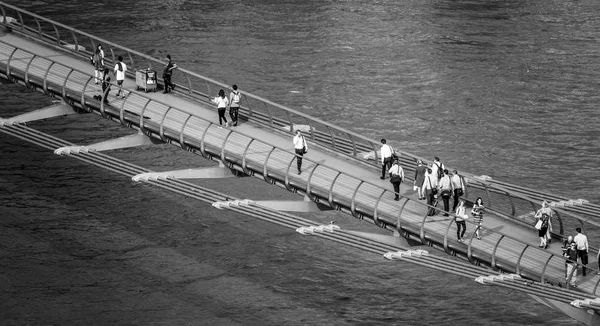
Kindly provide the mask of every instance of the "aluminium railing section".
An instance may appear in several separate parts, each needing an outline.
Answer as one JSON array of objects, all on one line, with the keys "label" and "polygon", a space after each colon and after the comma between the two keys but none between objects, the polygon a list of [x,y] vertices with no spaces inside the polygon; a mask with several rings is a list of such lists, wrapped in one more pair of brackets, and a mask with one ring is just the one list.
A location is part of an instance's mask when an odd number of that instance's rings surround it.
[{"label": "aluminium railing section", "polygon": [[[351,157],[366,164],[379,168],[377,153],[379,142],[305,114],[244,91],[244,100],[242,104],[241,116],[255,123],[283,132],[291,133],[297,124],[306,124],[310,126],[309,132],[311,140],[321,146]],[[0,1],[0,8],[5,26],[19,32],[87,59],[98,44],[103,44],[109,52],[107,62],[114,62],[117,55],[122,55],[133,70],[164,66],[163,62],[139,52],[116,44]],[[567,198],[553,195],[493,180],[481,180],[470,174],[464,174],[469,186],[465,198],[472,202],[478,197],[483,197],[487,207],[502,216],[510,218],[523,225],[532,226],[518,219],[539,209],[542,200],[556,201],[567,200]],[[600,228],[595,221],[591,221],[589,217],[598,215],[599,205],[588,204],[584,206],[566,207],[556,210],[559,223],[559,234],[564,234],[565,224],[571,229],[579,225],[588,233],[600,233]],[[216,94],[217,89],[228,88],[225,84],[184,69],[179,67],[177,82],[188,95],[202,101],[207,101],[210,96]],[[402,164],[407,171],[408,179],[412,179],[415,161],[422,158],[412,154],[400,151]],[[360,153],[373,152],[375,157],[373,161],[360,160]],[[571,221],[563,224],[562,215],[570,217]],[[584,222],[592,224],[595,228],[588,228]],[[7,18],[15,16],[14,20]],[[90,50],[85,46],[92,46]]]},{"label": "aluminium railing section", "polygon": [[[531,246],[511,236],[492,230],[486,230],[486,239],[493,240],[493,251],[488,253],[473,242],[473,233],[467,247],[447,240],[453,219],[447,219],[448,226],[435,228],[435,218],[426,214],[428,205],[402,196],[402,203],[391,202],[392,192],[368,181],[346,175],[333,167],[305,158],[306,166],[312,164],[306,182],[289,170],[296,157],[284,149],[267,144],[241,132],[218,128],[210,121],[184,112],[167,104],[151,99],[139,92],[131,92],[119,107],[105,106],[102,101],[93,100],[87,91],[89,83],[95,77],[46,58],[42,58],[14,47],[5,54],[9,56],[6,66],[0,65],[0,72],[13,81],[21,80],[25,84],[33,88],[39,88],[47,94],[60,96],[68,103],[142,131],[146,134],[180,146],[189,151],[198,152],[208,158],[219,159],[230,167],[261,178],[270,183],[284,187],[293,192],[303,191],[316,202],[328,203],[333,208],[345,211],[358,218],[370,217],[378,226],[394,229],[407,236],[412,236],[427,244],[441,247],[449,254],[463,254],[474,264],[485,263],[497,270],[517,273],[533,279],[557,281],[561,279],[563,271],[548,266],[564,264],[564,257]],[[285,170],[268,168],[271,157],[284,162]],[[239,144],[233,144],[230,140],[244,138],[248,141],[241,152]],[[30,57],[11,60],[15,53],[28,53]],[[316,175],[331,179],[329,184],[312,177]],[[251,148],[263,151],[264,155],[257,158]],[[335,193],[344,190],[352,195],[348,198]],[[594,284],[592,293],[596,293],[600,279]],[[215,138],[214,133],[222,133],[221,138]],[[7,48],[12,46],[0,41]],[[17,128],[9,125],[2,128]],[[419,218],[415,208],[423,217]],[[139,111],[133,112],[132,107]]]}]

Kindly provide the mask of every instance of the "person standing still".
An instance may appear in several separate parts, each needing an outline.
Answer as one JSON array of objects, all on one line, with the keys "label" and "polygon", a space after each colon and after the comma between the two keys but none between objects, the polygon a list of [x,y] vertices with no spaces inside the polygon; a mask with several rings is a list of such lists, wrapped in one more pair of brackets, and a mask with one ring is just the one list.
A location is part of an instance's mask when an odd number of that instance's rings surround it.
[{"label": "person standing still", "polygon": [[115,64],[114,71],[113,71],[116,77],[118,87],[118,91],[116,95],[118,98],[120,94],[124,99],[125,97],[125,93],[123,90],[123,83],[125,78],[125,74],[127,70],[127,65],[121,61],[123,61],[123,60],[122,56],[118,56],[118,62]]},{"label": "person standing still", "polygon": [[424,186],[425,176],[425,175],[427,171],[427,167],[423,165],[423,163],[421,159],[420,158],[417,162],[417,166],[415,169],[414,186],[416,189],[418,193],[419,200],[421,200],[425,199],[423,184]]},{"label": "person standing still", "polygon": [[92,62],[95,68],[95,84],[98,84],[100,80],[104,79],[103,75],[104,71],[104,52],[102,49],[101,43],[100,45],[99,43],[95,52],[92,57]]},{"label": "person standing still", "polygon": [[233,90],[230,94],[230,107],[229,112],[232,122],[232,126],[237,126],[238,124],[238,117],[240,105],[241,98],[241,94],[238,90],[237,84],[236,86],[235,84],[231,86]]},{"label": "person standing still", "polygon": [[459,202],[460,197],[464,195],[465,187],[464,188],[464,183],[461,176],[459,175],[458,174],[457,170],[455,169],[451,178],[452,188],[454,189],[453,192],[453,199],[454,201],[452,210],[455,211]]},{"label": "person standing still", "polygon": [[171,81],[173,70],[177,69],[177,65],[171,60],[171,56],[167,54],[166,59],[166,64],[163,70],[163,74],[162,74],[164,85],[164,89],[163,93],[169,93],[170,91],[175,89],[175,85]]},{"label": "person standing still", "polygon": [[581,260],[582,268],[582,276],[586,276],[586,266],[588,262],[588,254],[589,248],[587,236],[583,234],[581,228],[576,228],[577,234],[573,240],[576,244],[577,252],[577,257]]},{"label": "person standing still", "polygon": [[301,174],[302,170],[301,170],[303,155],[308,152],[307,151],[307,145],[305,139],[300,130],[296,130],[296,136],[294,136],[293,141],[296,156],[297,164],[297,170],[298,174]]},{"label": "person standing still", "polygon": [[386,139],[381,139],[382,146],[380,151],[381,157],[382,167],[382,171],[380,179],[385,179],[386,173],[391,167],[391,162],[393,151],[392,147],[388,145]]},{"label": "person standing still", "polygon": [[218,94],[218,96],[213,99],[213,102],[217,104],[218,113],[219,119],[219,124],[222,125],[222,121],[224,120],[226,124],[226,127],[229,127],[229,124],[225,116],[225,112],[227,107],[229,104],[229,102],[227,98],[223,89],[221,89]]},{"label": "person standing still", "polygon": [[394,190],[395,195],[394,200],[399,202],[400,185],[402,181],[404,178],[404,172],[402,168],[399,164],[399,160],[395,159],[392,166],[389,170],[390,178],[390,182],[392,183]]}]

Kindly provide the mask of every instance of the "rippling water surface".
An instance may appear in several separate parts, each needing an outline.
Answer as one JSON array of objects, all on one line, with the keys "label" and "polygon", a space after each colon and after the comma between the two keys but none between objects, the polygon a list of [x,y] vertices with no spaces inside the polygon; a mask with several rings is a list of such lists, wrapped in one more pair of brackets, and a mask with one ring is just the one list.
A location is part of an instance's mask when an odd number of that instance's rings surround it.
[{"label": "rippling water surface", "polygon": [[[599,5],[597,1],[362,1],[126,1],[116,0],[109,3],[80,1],[6,1],[47,17],[157,57],[170,53],[181,66],[272,100],[373,138],[388,137],[396,147],[426,157],[439,156],[452,167],[537,189],[599,202],[600,178],[597,82],[600,78]],[[324,242],[305,241],[269,225],[237,229],[236,238],[248,246],[246,250],[226,245],[230,224],[213,222],[208,208],[202,205],[194,212],[197,222],[210,228],[216,241],[198,240],[192,245],[209,248],[213,255],[205,257],[238,282],[216,281],[218,303],[206,302],[198,306],[209,316],[221,316],[223,301],[234,306],[226,314],[238,322],[268,320],[256,306],[263,305],[273,313],[272,323],[284,323],[288,311],[295,321],[337,323],[454,324],[467,321],[474,324],[561,324],[573,322],[517,293],[471,284],[463,279],[410,265],[382,263],[380,258]],[[51,181],[39,174],[50,154],[31,145],[24,155],[17,140],[1,136],[7,162],[0,176],[23,170],[18,177],[4,175],[5,185],[35,194],[48,190],[60,205],[65,199],[50,188],[58,187],[72,198],[83,192],[89,205],[101,207],[108,199],[116,205],[127,200],[110,196],[117,184],[124,196],[141,196],[151,207],[139,207],[158,229],[164,218],[151,202],[164,195],[157,191],[142,192],[118,176],[101,173],[92,185],[73,180],[75,162],[54,159]],[[92,135],[124,133],[123,128],[90,120],[71,119],[61,127],[45,127],[61,138],[93,141],[88,128],[97,128]],[[18,87],[1,85],[0,99],[10,99],[10,105],[3,105],[2,117],[43,105],[44,97],[28,95]],[[119,153],[124,159],[141,163],[180,154],[168,152],[138,150]],[[160,201],[164,209],[186,216],[182,198],[168,196]],[[237,302],[223,293],[235,288],[244,288],[244,299],[261,303]],[[98,173],[98,169],[77,164],[81,176]],[[168,241],[170,234],[156,231],[156,236]],[[193,164],[195,158],[186,158],[174,163]],[[199,260],[195,253],[180,252]],[[243,225],[255,225],[250,218]],[[121,214],[116,208],[110,214]]]}]

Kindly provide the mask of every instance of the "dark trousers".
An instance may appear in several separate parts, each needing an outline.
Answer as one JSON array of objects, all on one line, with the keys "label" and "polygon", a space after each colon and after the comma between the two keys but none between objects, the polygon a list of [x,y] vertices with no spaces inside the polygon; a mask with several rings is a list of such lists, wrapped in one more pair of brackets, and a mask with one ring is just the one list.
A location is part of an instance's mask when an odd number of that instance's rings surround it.
[{"label": "dark trousers", "polygon": [[169,92],[169,89],[174,89],[173,85],[171,81],[171,75],[169,74],[165,74],[163,77],[164,86],[164,90],[165,92]]},{"label": "dark trousers", "polygon": [[225,116],[225,114],[226,108],[218,108],[219,122],[221,126],[222,124],[223,119],[226,124],[228,122]]},{"label": "dark trousers", "polygon": [[232,121],[232,125],[237,126],[238,121],[238,117],[239,107],[230,107],[229,113]]},{"label": "dark trousers", "polygon": [[582,275],[585,276],[586,276],[586,266],[588,263],[588,255],[587,250],[577,250],[577,257],[581,260],[582,268]]},{"label": "dark trousers", "polygon": [[400,190],[401,178],[399,182],[393,182],[392,184],[394,189],[395,195],[395,200],[398,200],[399,198],[399,194]]},{"label": "dark trousers", "polygon": [[391,167],[391,157],[388,157],[384,159],[384,161],[382,165],[382,177],[385,178],[386,174],[389,170]]},{"label": "dark trousers", "polygon": [[456,188],[458,189],[454,189],[453,194],[453,199],[454,199],[452,211],[456,211],[456,208],[458,205],[459,200],[460,196],[458,196],[458,192],[460,188]]},{"label": "dark trousers", "polygon": [[457,232],[457,239],[461,239],[463,238],[466,231],[466,222],[464,221],[460,221],[456,220]]},{"label": "dark trousers", "polygon": [[443,201],[444,206],[444,210],[447,215],[449,212],[449,201],[450,197],[449,195],[447,196],[441,196]]},{"label": "dark trousers", "polygon": [[303,149],[295,149],[295,152],[297,156],[296,158],[297,162],[297,166],[298,172],[301,172],[301,169],[303,157],[304,152]]}]

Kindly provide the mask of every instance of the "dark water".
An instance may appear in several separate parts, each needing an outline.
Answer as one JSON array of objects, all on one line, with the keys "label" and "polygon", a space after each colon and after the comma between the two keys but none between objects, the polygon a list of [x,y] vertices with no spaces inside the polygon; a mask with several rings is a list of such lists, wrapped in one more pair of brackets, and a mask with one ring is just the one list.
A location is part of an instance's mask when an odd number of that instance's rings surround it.
[{"label": "dark water", "polygon": [[[597,89],[600,46],[597,2],[527,1],[186,1],[36,2],[7,1],[48,17],[157,57],[170,53],[181,66],[241,88],[371,137],[386,137],[407,151],[427,157],[437,155],[453,167],[525,186],[598,202],[599,183]],[[183,293],[198,295],[198,300],[182,296],[177,299],[197,309],[182,309],[182,323],[198,323],[197,316],[221,325],[224,317],[242,324],[252,323],[401,324],[562,324],[574,322],[518,293],[476,285],[461,278],[402,263],[386,263],[382,259],[325,242],[303,239],[284,230],[232,214],[229,218],[213,218],[215,214],[207,205],[190,202],[154,189],[132,185],[126,178],[52,155],[49,151],[30,146],[22,152],[20,142],[2,135],[4,188],[11,189],[5,200],[8,213],[17,209],[32,215],[41,212],[57,219],[65,213],[53,213],[56,205],[76,215],[125,228],[140,238],[154,240],[181,255],[180,264],[207,261],[223,275],[201,289],[182,288]],[[129,132],[92,116],[38,124],[39,128],[78,143]],[[203,164],[168,147],[159,149],[119,151],[119,157],[151,168]],[[2,117],[45,105],[43,96],[31,96],[17,87],[1,85]],[[145,312],[145,318],[119,309],[126,323],[158,322],[160,314]],[[201,233],[211,232],[208,239],[193,237],[194,231],[172,225],[180,222]],[[118,207],[133,200],[147,203],[122,212]],[[243,192],[261,186],[250,184],[227,193]],[[96,242],[81,245],[102,250]],[[150,299],[149,307],[165,307]],[[175,319],[163,319],[169,324],[181,324]],[[230,245],[231,229],[237,241]]]}]

